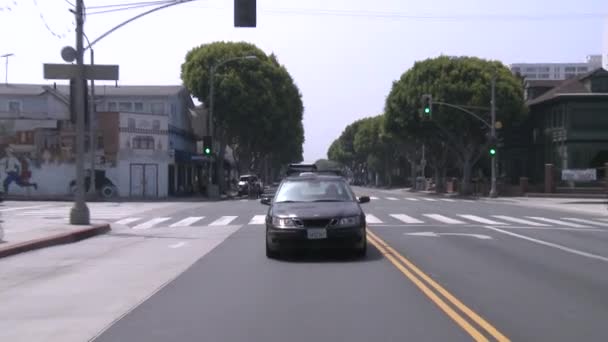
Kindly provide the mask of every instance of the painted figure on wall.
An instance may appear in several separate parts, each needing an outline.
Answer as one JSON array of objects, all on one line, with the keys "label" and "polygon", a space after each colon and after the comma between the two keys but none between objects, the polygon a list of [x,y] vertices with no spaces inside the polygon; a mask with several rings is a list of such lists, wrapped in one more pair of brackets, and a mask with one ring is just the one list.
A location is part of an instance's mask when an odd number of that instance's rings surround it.
[{"label": "painted figure on wall", "polygon": [[8,193],[11,184],[14,183],[20,187],[32,187],[37,190],[37,183],[32,183],[31,181],[32,175],[29,167],[29,163],[25,157],[18,157],[14,155],[12,150],[10,147],[5,149],[5,154],[4,158],[0,159],[0,169],[2,169],[4,176],[2,180],[3,189],[4,193]]}]

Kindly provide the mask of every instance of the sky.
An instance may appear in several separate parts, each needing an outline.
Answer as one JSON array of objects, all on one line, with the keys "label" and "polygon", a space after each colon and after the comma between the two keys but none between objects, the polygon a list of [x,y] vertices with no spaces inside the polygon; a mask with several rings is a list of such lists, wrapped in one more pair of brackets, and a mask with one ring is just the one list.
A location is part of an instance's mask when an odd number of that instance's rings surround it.
[{"label": "sky", "polygon": [[[398,0],[258,0],[257,28],[234,28],[233,23],[233,0],[199,0],[162,10],[132,22],[95,44],[95,64],[116,64],[120,66],[120,85],[168,85],[181,84],[180,67],[188,50],[200,45],[218,41],[247,41],[255,44],[268,54],[274,53],[290,73],[301,91],[305,108],[304,117],[305,138],[304,159],[310,162],[326,157],[328,147],[347,125],[360,118],[381,114],[392,84],[417,61],[442,55],[467,55],[502,61],[506,64],[521,62],[584,62],[587,55],[601,53],[605,37],[603,33],[608,12],[608,2],[604,0],[515,0],[505,1],[483,0],[430,0],[420,1]],[[43,78],[42,63],[64,63],[60,55],[61,48],[75,43],[74,18],[70,11],[72,0],[0,0],[0,54],[13,53],[8,62],[8,83],[53,83]],[[105,13],[94,13],[109,9],[100,6],[139,2],[143,0],[84,0],[88,12],[84,31],[91,41],[122,22],[152,7]],[[4,58],[0,67],[1,81],[5,78]],[[111,85],[115,82],[97,82]]]}]

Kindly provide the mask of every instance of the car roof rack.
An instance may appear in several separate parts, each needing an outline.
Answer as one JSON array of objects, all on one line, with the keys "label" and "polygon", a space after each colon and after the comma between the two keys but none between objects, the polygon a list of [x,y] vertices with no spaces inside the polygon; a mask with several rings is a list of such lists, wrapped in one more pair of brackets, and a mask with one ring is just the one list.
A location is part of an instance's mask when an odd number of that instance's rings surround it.
[{"label": "car roof rack", "polygon": [[286,176],[302,176],[315,174],[316,175],[325,175],[344,176],[343,172],[339,169],[333,169],[319,170],[315,164],[289,164],[286,172]]}]

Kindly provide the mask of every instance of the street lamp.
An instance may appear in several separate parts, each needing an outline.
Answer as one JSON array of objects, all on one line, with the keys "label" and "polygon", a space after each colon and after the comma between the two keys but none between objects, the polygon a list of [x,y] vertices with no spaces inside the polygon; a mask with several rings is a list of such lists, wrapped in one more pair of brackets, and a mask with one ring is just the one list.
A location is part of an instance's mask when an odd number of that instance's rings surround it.
[{"label": "street lamp", "polygon": [[6,53],[8,54],[1,55],[0,58],[5,58],[5,84],[8,84],[8,61],[9,57],[11,57],[15,55],[12,53]]},{"label": "street lamp", "polygon": [[[245,56],[229,58],[216,64],[211,66],[210,71],[210,82],[209,105],[209,110],[207,130],[207,136],[213,136],[213,122],[214,88],[214,75],[218,68],[230,62],[241,60],[258,60],[258,57],[254,55]],[[209,162],[209,176],[208,196],[211,197],[212,193],[211,194],[212,175],[212,171],[211,162]],[[222,161],[216,161],[220,166]],[[222,159],[222,156],[218,157]],[[219,185],[219,178],[218,183]]]}]

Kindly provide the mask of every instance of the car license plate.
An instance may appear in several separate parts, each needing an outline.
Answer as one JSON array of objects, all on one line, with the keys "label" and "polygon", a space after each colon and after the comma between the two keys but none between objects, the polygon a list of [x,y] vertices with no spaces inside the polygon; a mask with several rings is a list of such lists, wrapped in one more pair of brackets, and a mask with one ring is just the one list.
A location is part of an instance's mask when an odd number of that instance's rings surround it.
[{"label": "car license plate", "polygon": [[327,237],[327,233],[326,229],[308,229],[307,232],[307,238],[312,240],[313,239],[326,239]]}]

